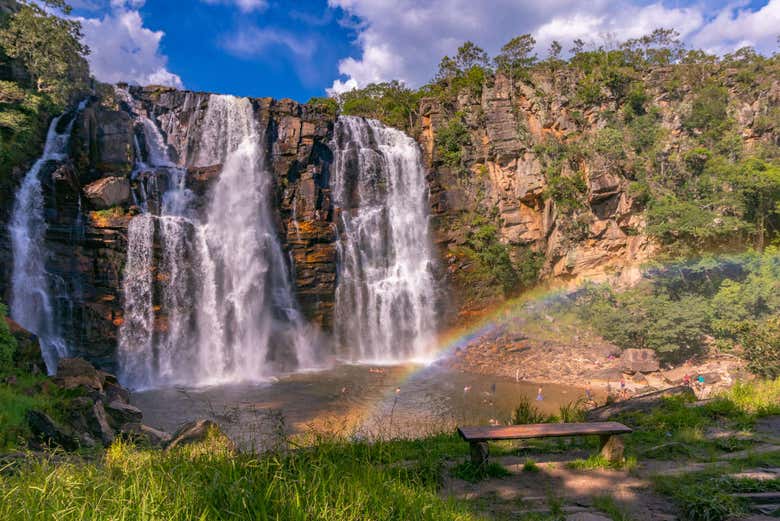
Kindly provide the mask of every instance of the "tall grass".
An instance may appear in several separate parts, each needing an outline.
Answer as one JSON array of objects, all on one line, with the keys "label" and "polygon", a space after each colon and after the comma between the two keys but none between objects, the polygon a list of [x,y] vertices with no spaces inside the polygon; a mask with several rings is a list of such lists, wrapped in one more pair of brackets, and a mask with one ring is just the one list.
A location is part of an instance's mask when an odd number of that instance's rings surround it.
[{"label": "tall grass", "polygon": [[66,462],[32,458],[0,471],[0,520],[168,520],[172,521],[245,519],[252,520],[384,520],[433,519],[471,520],[478,519],[464,504],[441,498],[436,494],[442,474],[442,458],[435,447],[440,440],[446,448],[455,438],[447,436],[417,444],[404,442],[350,443],[338,440],[322,440],[315,446],[290,452],[271,453],[260,456],[232,452],[225,438],[212,434],[205,442],[165,452],[141,449],[122,441],[114,442],[100,462]]}]

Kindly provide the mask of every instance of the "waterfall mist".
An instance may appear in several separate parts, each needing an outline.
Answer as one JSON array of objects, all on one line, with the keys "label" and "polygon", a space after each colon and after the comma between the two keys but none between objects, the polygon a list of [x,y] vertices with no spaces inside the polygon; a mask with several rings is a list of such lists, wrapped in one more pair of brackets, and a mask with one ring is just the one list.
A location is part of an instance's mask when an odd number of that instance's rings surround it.
[{"label": "waterfall mist", "polygon": [[41,180],[42,170],[47,163],[61,161],[66,158],[66,151],[74,121],[78,113],[85,106],[83,101],[62,132],[56,131],[63,116],[55,117],[50,124],[42,154],[25,175],[16,195],[9,227],[13,252],[11,316],[20,325],[38,336],[47,370],[51,375],[56,371],[58,359],[68,355],[68,348],[55,315],[55,299],[68,297],[52,291],[55,285],[50,274],[46,270],[46,263],[49,255],[45,243],[46,224],[43,191]]},{"label": "waterfall mist", "polygon": [[392,362],[430,358],[436,326],[434,282],[432,274],[432,250],[428,220],[427,185],[418,144],[401,131],[386,127],[374,120],[343,116],[338,119],[333,142],[334,162],[331,174],[331,184],[335,206],[340,209],[338,252],[339,266],[334,329],[347,358],[354,361]]},{"label": "waterfall mist", "polygon": [[[119,334],[120,372],[123,382],[136,388],[175,384],[195,385],[252,380],[315,364],[311,341],[292,294],[286,260],[278,240],[270,208],[273,182],[265,163],[264,134],[258,127],[251,102],[245,98],[211,95],[199,126],[200,133],[188,137],[198,151],[191,160],[191,167],[222,166],[204,215],[197,217],[190,207],[191,195],[186,187],[186,169],[175,165],[166,152],[165,141],[156,125],[138,110],[148,150],[148,166],[166,178],[159,215],[141,215],[132,220],[130,241],[141,241],[129,246],[125,281],[126,319]],[[146,245],[154,242],[156,236],[160,251],[159,260],[147,252]],[[152,308],[158,304],[163,317],[155,320]],[[152,227],[134,223],[140,219],[151,219]],[[146,266],[146,273],[136,273],[134,266]],[[150,286],[159,285],[158,291],[146,289],[147,281]],[[156,283],[151,271],[157,270]]]}]

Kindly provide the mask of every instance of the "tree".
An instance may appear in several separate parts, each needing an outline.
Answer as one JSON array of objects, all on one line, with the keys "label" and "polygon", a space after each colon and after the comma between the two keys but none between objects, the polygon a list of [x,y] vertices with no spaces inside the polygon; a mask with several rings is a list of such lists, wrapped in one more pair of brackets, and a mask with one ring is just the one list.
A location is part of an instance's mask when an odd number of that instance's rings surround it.
[{"label": "tree", "polygon": [[548,58],[552,60],[559,60],[562,50],[562,46],[557,40],[553,40],[549,48],[548,53]]},{"label": "tree", "polygon": [[471,41],[467,41],[457,49],[458,51],[454,61],[461,73],[475,67],[489,68],[489,57],[485,51]]},{"label": "tree", "polygon": [[529,34],[524,34],[513,38],[502,47],[499,55],[495,58],[495,62],[498,69],[507,73],[513,80],[522,68],[532,65],[536,60],[536,54],[531,54],[537,41]]},{"label": "tree", "polygon": [[37,90],[50,95],[57,103],[66,104],[74,93],[84,88],[88,79],[89,71],[85,57],[90,51],[82,42],[81,24],[76,20],[58,16],[47,11],[44,7],[58,9],[66,14],[70,12],[70,7],[62,0],[46,0],[43,5],[31,0],[19,2],[19,9],[9,17],[7,26],[0,31],[0,45],[8,57],[20,60],[31,76]]},{"label": "tree", "polygon": [[777,230],[778,206],[780,199],[780,166],[768,163],[758,159],[751,159],[744,162],[737,171],[732,182],[738,187],[744,200],[745,210],[745,219],[755,225],[756,248],[761,251],[765,246],[770,235]]},{"label": "tree", "polygon": [[448,56],[444,56],[441,60],[438,67],[438,71],[435,78],[436,81],[449,81],[459,75],[460,71],[456,62],[456,61]]},{"label": "tree", "polygon": [[582,39],[578,38],[573,41],[573,45],[569,52],[573,55],[576,55],[584,51],[585,43]]}]

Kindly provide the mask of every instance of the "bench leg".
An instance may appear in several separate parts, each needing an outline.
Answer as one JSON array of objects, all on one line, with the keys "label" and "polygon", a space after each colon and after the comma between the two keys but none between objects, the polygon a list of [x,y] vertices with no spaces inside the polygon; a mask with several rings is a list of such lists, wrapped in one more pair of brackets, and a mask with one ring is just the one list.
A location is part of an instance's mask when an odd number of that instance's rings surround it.
[{"label": "bench leg", "polygon": [[489,452],[487,442],[470,442],[470,452],[472,464],[477,467],[481,467],[487,464]]},{"label": "bench leg", "polygon": [[611,462],[616,463],[622,462],[624,454],[624,444],[621,438],[617,435],[600,435],[600,454],[606,459]]}]

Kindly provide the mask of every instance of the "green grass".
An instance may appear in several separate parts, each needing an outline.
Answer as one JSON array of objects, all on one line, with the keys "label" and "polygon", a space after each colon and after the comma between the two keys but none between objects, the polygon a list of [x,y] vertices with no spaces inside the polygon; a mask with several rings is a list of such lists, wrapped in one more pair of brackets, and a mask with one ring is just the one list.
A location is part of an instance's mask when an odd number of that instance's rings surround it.
[{"label": "green grass", "polygon": [[594,497],[593,506],[600,511],[608,515],[612,521],[630,521],[632,519],[624,508],[617,504],[613,497],[607,495]]},{"label": "green grass", "polygon": [[510,475],[510,472],[504,467],[498,463],[494,462],[488,462],[487,464],[479,466],[474,464],[467,460],[453,467],[451,474],[456,478],[475,483],[488,478],[502,478]]},{"label": "green grass", "polygon": [[745,478],[735,478],[728,475],[758,464],[777,464],[780,459],[780,451],[769,455],[763,454],[757,458],[749,458],[726,467],[691,473],[680,476],[660,476],[655,478],[654,483],[658,491],[672,498],[680,510],[680,520],[685,521],[722,521],[747,512],[747,505],[731,495],[736,493],[780,491],[780,479],[760,480]]},{"label": "green grass", "polygon": [[526,459],[525,463],[523,465],[523,471],[526,472],[538,472],[541,470],[538,466],[535,461],[529,458],[530,459]]},{"label": "green grass", "polygon": [[48,378],[28,375],[26,376],[17,376],[14,384],[0,383],[0,450],[12,449],[23,445],[23,440],[30,436],[26,418],[27,412],[32,409],[40,410],[56,418],[64,408],[63,405],[70,395],[61,391],[52,385],[44,385]]},{"label": "green grass", "polygon": [[[478,520],[465,504],[440,498],[437,493],[441,478],[442,459],[433,451],[420,451],[421,443],[389,442],[368,443],[320,440],[316,446],[287,453],[275,453],[259,456],[232,453],[221,437],[212,434],[206,442],[165,452],[141,449],[120,440],[107,450],[102,462],[55,462],[51,459],[30,459],[0,474],[0,519],[12,521],[31,519],[85,520],[126,519],[205,520],[247,519],[258,520],[386,520],[429,519]],[[426,444],[434,448],[437,437]]]},{"label": "green grass", "polygon": [[631,470],[637,466],[637,459],[633,456],[626,457],[621,461],[611,461],[600,454],[594,454],[585,459],[576,459],[567,463],[566,466],[571,469],[578,470],[610,469],[614,470]]}]

